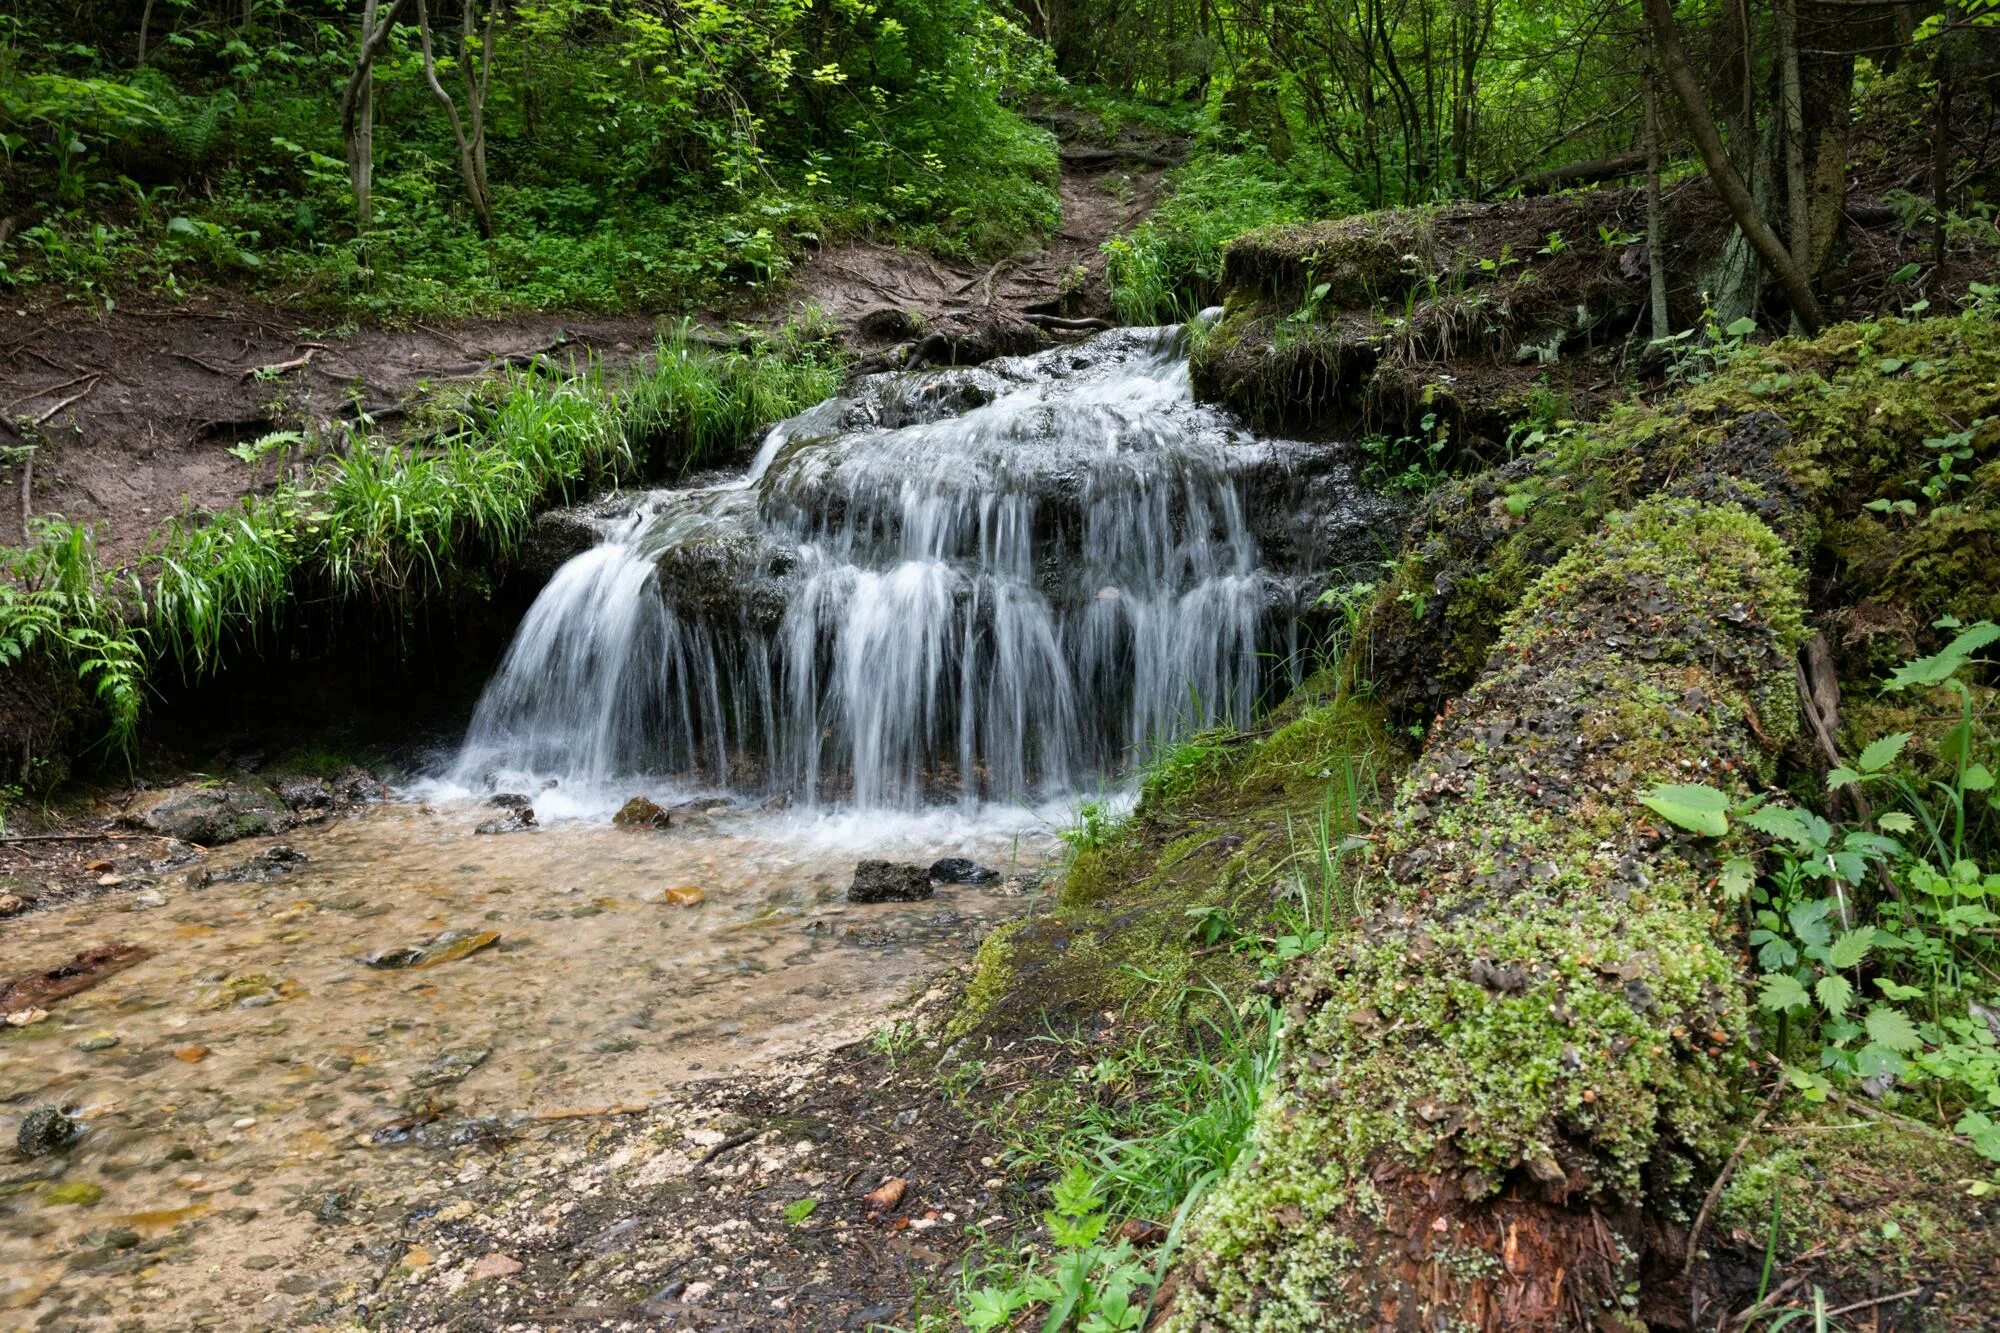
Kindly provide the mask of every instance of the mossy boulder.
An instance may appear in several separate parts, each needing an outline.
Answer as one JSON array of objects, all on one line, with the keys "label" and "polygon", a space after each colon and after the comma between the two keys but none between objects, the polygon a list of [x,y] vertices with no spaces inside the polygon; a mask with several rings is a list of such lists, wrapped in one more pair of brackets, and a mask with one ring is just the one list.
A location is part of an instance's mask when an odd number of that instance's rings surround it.
[{"label": "mossy boulder", "polygon": [[276,791],[258,779],[242,774],[188,783],[143,796],[126,815],[127,823],[160,835],[203,846],[216,846],[244,838],[280,833],[294,824],[292,812]]}]

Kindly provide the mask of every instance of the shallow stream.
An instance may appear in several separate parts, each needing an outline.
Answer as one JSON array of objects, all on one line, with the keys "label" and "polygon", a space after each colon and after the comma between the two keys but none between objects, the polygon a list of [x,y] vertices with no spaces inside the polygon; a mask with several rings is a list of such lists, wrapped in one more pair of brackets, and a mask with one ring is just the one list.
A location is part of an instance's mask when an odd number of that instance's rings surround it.
[{"label": "shallow stream", "polygon": [[[0,976],[45,968],[92,944],[114,940],[151,950],[151,957],[54,1006],[48,1020],[0,1031],[0,1105],[69,1105],[87,1128],[72,1152],[6,1166],[0,1177],[0,1323],[68,1327],[142,1314],[159,1328],[227,1286],[282,1282],[304,1234],[382,1177],[412,1170],[410,1154],[644,1104],[688,1079],[757,1072],[788,1056],[857,1039],[887,1021],[908,989],[963,957],[987,927],[1024,907],[1024,879],[1046,860],[1053,835],[1028,811],[970,822],[952,811],[892,820],[733,810],[680,814],[665,832],[567,820],[532,832],[477,836],[493,808],[466,801],[429,806],[390,803],[291,834],[282,843],[310,859],[263,882],[189,883],[268,851],[269,841],[239,844],[162,875],[154,887],[18,921],[0,936]],[[930,902],[857,906],[842,900],[860,848],[910,860],[971,856],[1007,876],[992,887],[939,886]],[[368,963],[443,936],[442,961],[399,968]]]}]

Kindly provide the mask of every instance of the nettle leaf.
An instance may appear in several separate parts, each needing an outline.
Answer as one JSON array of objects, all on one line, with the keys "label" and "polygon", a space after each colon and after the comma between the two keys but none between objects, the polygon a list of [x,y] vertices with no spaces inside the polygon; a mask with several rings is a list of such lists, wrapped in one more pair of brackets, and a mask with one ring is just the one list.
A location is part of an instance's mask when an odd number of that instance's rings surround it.
[{"label": "nettle leaf", "polygon": [[1898,667],[1886,683],[1888,690],[1900,690],[1915,686],[1935,686],[1949,679],[1970,660],[1973,653],[2000,639],[2000,625],[1983,620],[1964,630],[1942,651],[1929,657],[1917,659]]},{"label": "nettle leaf", "polygon": [[1910,732],[1897,732],[1878,738],[1865,747],[1855,763],[1864,774],[1880,772],[1894,762],[1911,739]]},{"label": "nettle leaf", "polygon": [[1740,901],[1746,896],[1754,884],[1756,876],[1755,864],[1747,857],[1735,856],[1726,860],[1719,875],[1719,885],[1725,897],[1732,901]]},{"label": "nettle leaf", "polygon": [[1787,807],[1765,806],[1739,815],[1743,822],[1758,831],[1800,847],[1813,846],[1806,823],[1797,811]]},{"label": "nettle leaf", "polygon": [[1841,766],[1833,769],[1829,772],[1827,779],[1827,785],[1830,790],[1838,790],[1861,780],[1862,774],[1848,767]]},{"label": "nettle leaf", "polygon": [[1873,1042],[1897,1052],[1906,1052],[1920,1049],[1923,1043],[1911,1021],[1899,1010],[1879,1004],[1870,1010],[1864,1021],[1865,1027]]},{"label": "nettle leaf", "polygon": [[1830,966],[1843,970],[1857,966],[1866,956],[1874,941],[1875,931],[1871,926],[1844,932],[1828,949],[1827,960]]},{"label": "nettle leaf", "polygon": [[1828,975],[1820,978],[1814,988],[1814,993],[1823,1009],[1836,1017],[1844,1015],[1852,999],[1853,988],[1845,978],[1837,975]]},{"label": "nettle leaf", "polygon": [[1877,1043],[1870,1043],[1857,1052],[1855,1059],[1855,1074],[1864,1079],[1885,1076],[1898,1077],[1907,1071],[1907,1062],[1893,1049]]},{"label": "nettle leaf", "polygon": [[1658,784],[1639,798],[1642,804],[1676,826],[1709,837],[1724,837],[1729,831],[1727,816],[1729,797],[1714,788],[1698,784]]},{"label": "nettle leaf", "polygon": [[1832,910],[1832,900],[1822,898],[1794,905],[1787,913],[1787,919],[1796,938],[1802,943],[1810,947],[1825,946],[1831,939],[1832,933],[1826,919]]},{"label": "nettle leaf", "polygon": [[1804,987],[1796,978],[1784,973],[1774,973],[1764,976],[1759,998],[1759,1006],[1768,1012],[1781,1013],[1807,1008],[1810,1004],[1810,998]]}]

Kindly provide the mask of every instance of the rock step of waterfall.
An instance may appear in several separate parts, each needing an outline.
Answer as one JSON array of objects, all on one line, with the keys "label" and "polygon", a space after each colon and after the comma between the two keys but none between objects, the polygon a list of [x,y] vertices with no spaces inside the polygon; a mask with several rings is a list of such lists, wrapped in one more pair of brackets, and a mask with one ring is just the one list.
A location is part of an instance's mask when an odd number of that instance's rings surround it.
[{"label": "rock step of waterfall", "polygon": [[771,431],[746,474],[715,485],[619,497],[592,510],[595,541],[559,568],[531,609],[482,697],[448,781],[477,790],[598,792],[611,801],[642,783],[654,788],[791,794],[804,801],[904,809],[935,801],[1034,802],[1117,780],[1158,747],[1208,725],[1240,725],[1300,671],[1298,622],[1332,572],[1368,559],[1396,516],[1393,503],[1360,487],[1349,446],[1260,439],[1192,397],[1181,329],[1123,329],[1053,351],[976,368],[873,376]]}]

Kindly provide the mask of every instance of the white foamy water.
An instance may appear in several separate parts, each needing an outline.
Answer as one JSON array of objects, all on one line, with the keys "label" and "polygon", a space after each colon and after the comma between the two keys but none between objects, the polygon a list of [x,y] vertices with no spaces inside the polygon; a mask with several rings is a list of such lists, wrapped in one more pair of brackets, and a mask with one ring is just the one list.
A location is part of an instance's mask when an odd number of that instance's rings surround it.
[{"label": "white foamy water", "polygon": [[599,815],[638,790],[666,798],[727,791],[874,811],[909,811],[941,801],[1045,808],[1112,785],[1154,746],[1206,725],[1245,722],[1275,674],[1269,655],[1289,641],[1290,622],[1246,513],[1245,470],[1267,458],[1260,444],[1193,399],[1179,330],[1120,330],[1084,345],[970,370],[879,377],[772,430],[745,476],[721,486],[652,493],[549,581],[486,690],[441,792],[523,791],[544,815]]}]

